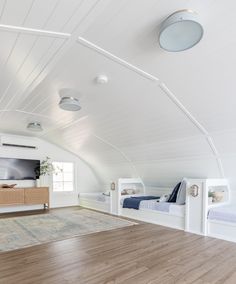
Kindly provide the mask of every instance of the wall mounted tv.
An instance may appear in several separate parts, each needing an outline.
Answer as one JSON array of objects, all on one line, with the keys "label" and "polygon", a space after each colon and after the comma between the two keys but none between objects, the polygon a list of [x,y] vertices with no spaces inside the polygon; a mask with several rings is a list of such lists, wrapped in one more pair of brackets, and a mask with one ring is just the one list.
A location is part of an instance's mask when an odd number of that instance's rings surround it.
[{"label": "wall mounted tv", "polygon": [[0,158],[0,180],[34,180],[38,178],[39,178],[40,172],[40,161],[38,160],[23,159],[5,158]]}]

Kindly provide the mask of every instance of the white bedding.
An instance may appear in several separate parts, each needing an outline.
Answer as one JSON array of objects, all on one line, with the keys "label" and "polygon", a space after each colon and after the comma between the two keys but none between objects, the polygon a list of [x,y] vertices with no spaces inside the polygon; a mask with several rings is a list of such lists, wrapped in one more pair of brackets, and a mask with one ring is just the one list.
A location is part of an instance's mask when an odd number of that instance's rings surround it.
[{"label": "white bedding", "polygon": [[[158,199],[153,199],[149,200],[144,200],[140,202],[140,205],[139,210],[152,210],[169,213],[171,215],[179,216],[180,217],[184,217],[185,213],[185,205],[178,205],[175,203],[161,202],[157,202]],[[123,202],[125,198],[128,198],[134,196],[143,196],[143,194],[139,194],[135,195],[126,195],[121,197],[120,202],[121,206],[123,206]]]},{"label": "white bedding", "polygon": [[184,217],[185,215],[185,205],[181,205],[170,203],[171,204],[169,210],[169,214],[172,215],[178,216],[180,217]]},{"label": "white bedding", "polygon": [[89,199],[90,200],[102,202],[106,203],[110,203],[110,196],[105,195],[101,192],[95,192],[91,193],[81,193],[79,194],[79,198]]},{"label": "white bedding", "polygon": [[208,219],[212,220],[223,221],[227,222],[236,223],[236,205],[227,205],[225,206],[221,206],[213,208],[210,209],[208,215]]}]

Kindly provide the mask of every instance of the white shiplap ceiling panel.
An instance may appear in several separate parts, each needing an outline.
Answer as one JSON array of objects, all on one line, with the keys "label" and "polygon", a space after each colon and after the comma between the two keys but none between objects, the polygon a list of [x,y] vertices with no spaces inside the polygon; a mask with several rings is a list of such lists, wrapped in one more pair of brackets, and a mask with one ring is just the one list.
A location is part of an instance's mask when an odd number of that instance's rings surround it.
[{"label": "white shiplap ceiling panel", "polygon": [[151,186],[165,186],[172,187],[179,181],[184,177],[195,178],[220,178],[221,176],[219,169],[216,164],[215,159],[211,158],[204,158],[200,157],[202,158],[196,159],[192,158],[188,159],[165,160],[157,162],[151,162],[135,163],[135,167],[140,174],[145,184]]},{"label": "white shiplap ceiling panel", "polygon": [[[70,52],[58,65],[53,73],[31,94],[30,98],[21,104],[20,109],[27,111],[34,111],[41,114],[50,115],[60,114],[57,104],[59,100],[58,92],[61,89],[69,86],[81,91],[81,103],[82,109],[77,115],[88,115],[88,120],[93,127],[98,135],[118,146],[136,143],[151,142],[156,139],[161,140],[182,137],[186,137],[200,134],[199,130],[184,116],[163,92],[156,83],[141,77],[135,73],[82,46],[79,45],[70,50]],[[109,78],[109,83],[106,85],[99,85],[95,84],[94,80],[96,76],[105,72]],[[89,65],[85,64],[89,61],[93,62]],[[78,68],[78,66],[83,66],[83,68]]]},{"label": "white shiplap ceiling panel", "polygon": [[0,24],[6,25],[17,26],[21,26],[33,29],[40,29],[49,30],[57,32],[62,32],[72,33],[77,28],[80,23],[84,18],[90,11],[99,1],[95,0],[85,0],[87,1],[79,0],[23,0],[19,1],[11,0],[7,0],[0,3]]},{"label": "white shiplap ceiling panel", "polygon": [[151,161],[149,162],[157,161],[161,161],[164,159],[172,160],[188,158],[192,157],[194,159],[201,157],[209,157],[213,158],[213,155],[210,150],[209,145],[204,137],[200,137],[196,136],[195,137],[183,138],[172,140],[161,141],[157,141],[151,144],[145,143],[139,145],[122,147],[120,149],[134,162],[139,162]]},{"label": "white shiplap ceiling panel", "polygon": [[33,0],[23,0],[19,1],[11,0],[6,0],[8,1],[4,1],[4,3],[2,7],[1,16],[0,22],[9,24],[9,25],[18,26],[24,25],[24,23],[33,6],[34,2]]},{"label": "white shiplap ceiling panel", "polygon": [[236,155],[236,129],[230,129],[232,130],[227,130],[218,132],[214,132],[210,135],[214,138],[215,144],[219,152],[219,154],[224,155]]},{"label": "white shiplap ceiling panel", "polygon": [[138,173],[133,165],[117,148],[103,140],[99,137],[86,131],[87,122],[83,123],[79,123],[85,128],[78,131],[78,127],[74,125],[63,130],[63,136],[61,135],[62,131],[60,130],[51,132],[47,134],[47,140],[59,146],[66,145],[65,147],[71,151],[78,154],[80,157],[93,167],[96,173],[105,184],[110,181],[118,179],[120,176],[127,177],[137,176]]},{"label": "white shiplap ceiling panel", "polygon": [[[199,1],[194,1],[150,1],[144,1],[134,9],[134,5],[133,1],[117,3],[117,10],[113,10],[113,2],[107,8],[88,29],[83,36],[90,41],[150,73],[159,77],[177,96],[198,120],[209,130],[218,130],[233,127],[236,116],[234,109],[235,99],[234,93],[235,55],[236,41],[234,36],[232,36],[235,32],[236,19],[234,16],[236,5],[235,1],[231,0],[223,7],[221,1]],[[158,33],[160,22],[170,14],[177,10],[183,9],[183,7],[198,12],[202,18],[204,25],[204,36],[201,42],[193,48],[184,52],[176,53],[171,53],[161,50],[158,44]],[[98,31],[103,30],[102,35]],[[116,12],[120,9],[119,13]]]},{"label": "white shiplap ceiling panel", "polygon": [[44,130],[44,131],[48,131],[53,126],[54,128],[56,124],[57,126],[57,122],[52,119],[48,117],[44,117],[36,114],[25,113],[13,111],[8,111],[4,112],[0,111],[1,119],[1,121],[4,121],[4,123],[1,123],[1,131],[3,132],[17,134],[22,134],[28,136],[36,135],[38,133],[33,133],[27,130],[27,128],[26,128],[28,124],[29,123],[33,121],[38,121],[42,123]]},{"label": "white shiplap ceiling panel", "polygon": [[1,40],[2,38],[2,43],[0,46],[0,73],[6,63],[7,60],[13,45],[14,45],[15,42],[17,37],[17,33],[12,33],[4,31],[1,31],[0,34]]},{"label": "white shiplap ceiling panel", "polygon": [[[19,34],[3,32],[0,32],[0,36],[3,41],[2,47],[3,51],[2,56],[2,63],[0,66],[1,83],[0,88],[0,109],[9,109],[14,106],[16,108],[16,101],[22,100],[22,93],[37,77],[43,69],[47,66],[48,56],[52,56],[57,50],[59,46],[63,43],[64,39],[54,39],[47,37],[42,37],[26,34]],[[52,46],[53,42],[55,46]]]},{"label": "white shiplap ceiling panel", "polygon": [[[0,119],[0,131],[31,135],[26,129],[27,123],[36,119],[43,124],[44,132],[37,135],[73,152],[91,165],[105,183],[120,177],[141,176],[148,185],[172,185],[184,176],[195,177],[222,177],[225,167],[226,178],[233,174],[231,168],[234,162],[226,160],[225,156],[235,153],[236,132],[231,130],[226,134],[220,131],[233,128],[236,120],[234,86],[236,40],[234,36],[236,21],[234,14],[236,6],[235,1],[231,0],[226,4],[219,0],[192,1],[150,0],[146,1],[82,0],[19,0],[0,1]],[[157,40],[161,21],[175,11],[186,8],[197,11],[203,19],[205,33],[201,42],[190,50],[179,53],[169,53],[160,49]],[[58,106],[59,99],[58,92],[62,88],[72,88],[79,91],[82,109],[75,113],[63,111]],[[105,85],[96,85],[94,79],[98,74],[106,74],[110,81]],[[5,27],[1,25],[11,25],[19,27]]]}]

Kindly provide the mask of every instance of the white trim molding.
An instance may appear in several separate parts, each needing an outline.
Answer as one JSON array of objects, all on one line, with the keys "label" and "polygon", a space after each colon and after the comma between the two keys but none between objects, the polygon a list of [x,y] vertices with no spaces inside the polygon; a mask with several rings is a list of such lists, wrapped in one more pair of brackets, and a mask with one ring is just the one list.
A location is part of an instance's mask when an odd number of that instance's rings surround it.
[{"label": "white trim molding", "polygon": [[0,30],[8,31],[9,32],[22,33],[35,35],[42,36],[51,37],[56,38],[67,39],[71,37],[71,34],[69,33],[65,33],[53,31],[40,29],[35,29],[18,26],[8,25],[0,24]]}]

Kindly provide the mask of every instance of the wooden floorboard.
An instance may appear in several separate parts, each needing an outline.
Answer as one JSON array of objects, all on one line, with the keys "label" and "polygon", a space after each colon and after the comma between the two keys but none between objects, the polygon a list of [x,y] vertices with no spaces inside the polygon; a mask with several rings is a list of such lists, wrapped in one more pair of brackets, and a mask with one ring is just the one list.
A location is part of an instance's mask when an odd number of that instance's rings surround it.
[{"label": "wooden floorboard", "polygon": [[[236,284],[236,244],[224,241],[192,234],[160,226],[144,223],[140,223],[139,225],[103,232],[35,246],[13,251],[0,253],[0,284],[54,284],[63,283],[80,284],[125,283],[130,284],[179,283],[193,283],[198,284],[203,283]],[[3,218],[23,215],[20,213],[3,216]],[[74,210],[69,208],[56,210]]]}]

